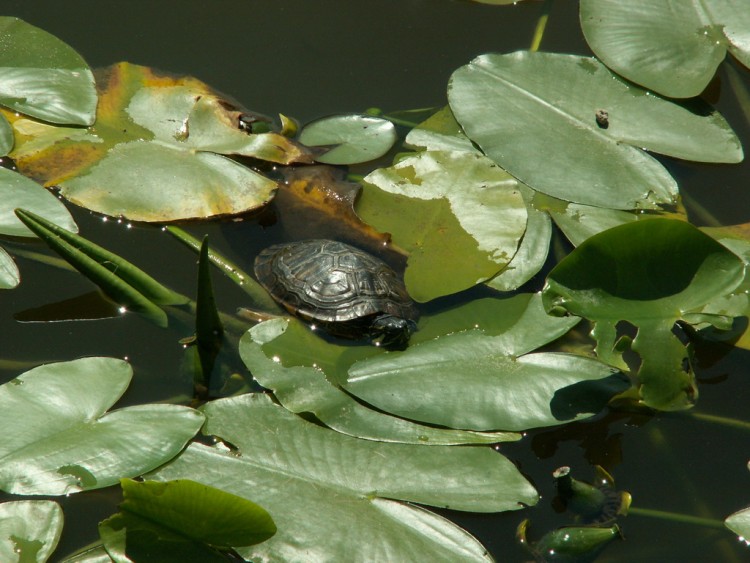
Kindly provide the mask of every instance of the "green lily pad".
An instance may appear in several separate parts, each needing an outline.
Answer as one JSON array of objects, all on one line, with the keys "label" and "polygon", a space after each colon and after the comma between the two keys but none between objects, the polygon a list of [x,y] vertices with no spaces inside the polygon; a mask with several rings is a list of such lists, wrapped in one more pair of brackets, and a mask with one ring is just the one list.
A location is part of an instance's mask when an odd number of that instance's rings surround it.
[{"label": "green lily pad", "polygon": [[[664,167],[641,149],[684,159],[713,162],[740,162],[742,150],[738,139],[724,119],[708,105],[696,102],[689,107],[672,102],[623,81],[593,58],[547,53],[518,52],[505,55],[495,54],[483,55],[455,71],[449,84],[448,95],[452,111],[468,136],[491,158],[518,179],[532,188],[562,200],[614,209],[654,208],[661,204],[674,202],[678,186]],[[604,122],[597,112],[606,112],[608,116]]]},{"label": "green lily pad", "polygon": [[427,151],[403,159],[390,168],[379,169],[366,176],[363,192],[356,206],[357,214],[380,231],[392,233],[394,243],[410,254],[404,278],[409,293],[416,301],[423,302],[469,288],[490,278],[506,267],[515,254],[526,227],[527,213],[517,182],[488,159],[480,155],[463,152]]},{"label": "green lily pad", "polygon": [[[192,444],[183,454],[148,477],[156,480],[191,479],[258,502],[272,514],[278,529],[276,536],[257,546],[237,548],[238,553],[249,560],[288,561],[459,561],[490,561],[486,551],[474,538],[443,518],[410,503],[419,503],[475,512],[489,512],[518,509],[536,502],[538,494],[511,463],[488,447],[421,446],[359,440],[312,424],[276,405],[266,395],[250,394],[211,402],[203,408],[208,420],[204,431],[238,447],[240,456],[221,447]],[[347,533],[341,533],[343,522]]]},{"label": "green lily pad", "polygon": [[349,371],[347,391],[382,410],[413,420],[455,428],[482,430],[521,430],[552,425],[593,415],[601,410],[611,396],[628,388],[629,384],[611,368],[591,358],[559,353],[528,353],[567,332],[576,323],[557,323],[543,311],[540,295],[536,295],[529,302],[522,316],[507,330],[497,335],[489,335],[478,329],[455,333],[418,344],[401,353],[375,356],[355,363]]},{"label": "green lily pad", "polygon": [[592,50],[611,69],[634,82],[669,97],[682,98],[697,96],[705,89],[728,51],[746,66],[750,66],[750,4],[744,0],[705,0],[677,5],[670,0],[582,0],[580,6],[581,27]]},{"label": "green lily pad", "polygon": [[687,223],[670,219],[653,219],[625,224],[608,230],[589,238],[556,266],[549,275],[543,296],[547,310],[560,308],[572,314],[585,317],[597,323],[593,335],[598,340],[597,353],[604,360],[624,367],[617,344],[617,322],[626,321],[639,328],[632,347],[642,358],[638,372],[641,398],[646,405],[663,410],[675,410],[690,407],[698,395],[687,349],[671,331],[676,321],[690,322],[690,315],[718,296],[729,294],[744,278],[744,264],[739,258],[713,239]]},{"label": "green lily pad", "polygon": [[449,106],[446,106],[412,129],[407,135],[405,141],[406,145],[416,149],[473,152],[478,152],[470,140],[462,131]]},{"label": "green lily pad", "polygon": [[137,476],[158,466],[175,456],[202,425],[203,415],[188,407],[155,404],[129,407],[105,414],[106,410],[118,400],[130,382],[132,370],[126,362],[111,358],[92,357],[37,367],[0,386],[0,408],[7,434],[0,451],[0,488],[9,493],[31,495],[59,495],[100,488],[116,484],[120,478]]},{"label": "green lily pad", "polygon": [[486,282],[487,285],[500,291],[511,291],[519,288],[541,270],[547,259],[552,231],[552,223],[548,214],[535,208],[533,202],[536,192],[519,182],[518,186],[526,205],[528,218],[526,229],[517,251],[506,268],[494,277]]},{"label": "green lily pad", "polygon": [[4,77],[0,86],[0,104],[15,111],[54,123],[84,125],[90,125],[94,122],[97,103],[97,96],[92,73],[82,57],[66,44],[52,35],[17,18],[4,16],[0,18],[0,74]]},{"label": "green lily pad", "polygon": [[[279,318],[259,324],[246,333],[240,341],[240,355],[257,382],[273,391],[275,396],[284,407],[295,413],[313,413],[322,422],[334,430],[357,437],[371,440],[429,445],[488,444],[519,439],[520,435],[509,433],[477,433],[430,427],[399,418],[371,409],[357,401],[339,387],[335,382],[354,360],[352,356],[379,353],[375,348],[354,349],[324,342],[295,319]],[[315,351],[308,357],[301,357],[300,351]],[[352,350],[363,350],[360,354],[347,354]]]},{"label": "green lily pad", "polygon": [[0,246],[0,289],[10,289],[16,287],[20,282],[20,273],[17,266],[10,255]]},{"label": "green lily pad", "polygon": [[0,167],[0,188],[3,194],[3,202],[0,206],[0,234],[21,237],[32,237],[37,236],[18,219],[13,211],[18,208],[27,209],[72,232],[77,232],[78,228],[74,220],[63,203],[53,194],[35,182],[16,172]]},{"label": "green lily pad", "polygon": [[299,141],[308,146],[318,146],[333,145],[333,147],[322,155],[315,158],[318,162],[338,165],[351,164],[370,161],[379,158],[388,152],[396,142],[397,138],[395,127],[390,121],[380,118],[362,115],[343,115],[323,118],[315,121],[305,126],[300,134]]},{"label": "green lily pad", "polygon": [[12,127],[6,118],[0,113],[0,157],[7,155],[12,150],[14,142],[14,136]]},{"label": "green lily pad", "polygon": [[[750,507],[738,511],[730,515],[725,519],[724,523],[727,528],[738,535],[740,540],[746,543],[750,537]],[[748,464],[748,468],[750,468],[750,464]]]},{"label": "green lily pad", "polygon": [[36,562],[41,563],[47,561],[54,551],[60,538],[63,526],[63,512],[59,505],[55,502],[47,500],[34,501],[30,500],[6,502],[0,504],[0,559],[5,562],[12,563]]}]

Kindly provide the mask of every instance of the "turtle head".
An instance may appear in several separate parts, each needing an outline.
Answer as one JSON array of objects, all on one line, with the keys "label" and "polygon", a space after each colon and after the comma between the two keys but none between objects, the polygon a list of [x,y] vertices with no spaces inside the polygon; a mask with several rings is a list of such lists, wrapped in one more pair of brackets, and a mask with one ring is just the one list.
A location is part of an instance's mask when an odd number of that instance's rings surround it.
[{"label": "turtle head", "polygon": [[381,315],[374,320],[369,331],[369,336],[373,344],[389,349],[402,350],[406,348],[410,337],[417,327],[414,321],[391,315]]}]

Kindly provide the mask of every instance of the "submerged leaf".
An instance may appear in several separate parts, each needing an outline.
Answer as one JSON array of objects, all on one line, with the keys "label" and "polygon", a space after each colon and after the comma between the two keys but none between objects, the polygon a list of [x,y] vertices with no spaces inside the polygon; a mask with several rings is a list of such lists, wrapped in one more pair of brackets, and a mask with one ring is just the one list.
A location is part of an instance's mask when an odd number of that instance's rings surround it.
[{"label": "submerged leaf", "polygon": [[[532,188],[562,200],[614,209],[654,208],[661,204],[674,202],[677,194],[676,182],[661,164],[642,150],[648,150],[684,159],[713,162],[737,162],[742,160],[742,150],[738,139],[724,119],[706,104],[695,102],[690,107],[677,104],[624,82],[593,58],[547,53],[516,52],[507,55],[493,54],[481,56],[454,72],[449,85],[448,96],[454,115],[466,133],[491,158],[518,179]],[[608,114],[606,122],[599,115]]]},{"label": "submerged leaf", "polygon": [[527,213],[517,182],[487,158],[477,154],[462,152],[426,151],[403,159],[390,168],[376,170],[365,178],[364,191],[356,206],[357,213],[366,221],[382,231],[392,233],[394,243],[410,252],[404,279],[409,293],[417,301],[422,302],[463,290],[488,279],[505,267],[515,254],[526,227]]},{"label": "submerged leaf", "polygon": [[19,112],[50,122],[65,124],[90,125],[94,122],[97,103],[97,96],[92,73],[82,57],[66,44],[52,35],[17,18],[2,16],[0,20],[0,74],[3,78],[0,84],[0,104]]},{"label": "submerged leaf", "polygon": [[344,115],[323,118],[306,125],[300,134],[299,141],[308,146],[317,146],[332,145],[332,148],[316,159],[318,162],[337,165],[352,164],[374,160],[382,156],[388,152],[397,140],[395,126],[388,120],[370,116],[360,115]]},{"label": "submerged leaf", "polygon": [[[391,444],[355,439],[312,424],[276,405],[264,394],[250,394],[209,403],[204,407],[208,420],[205,431],[238,447],[240,456],[221,448],[192,444],[181,456],[149,477],[157,480],[192,479],[253,500],[265,507],[273,516],[279,531],[273,538],[257,546],[236,549],[244,558],[254,560],[317,561],[489,561],[486,550],[471,536],[445,519],[409,503],[415,502],[461,510],[484,512],[517,509],[536,502],[538,495],[513,464],[489,448]],[[347,534],[340,534],[344,521]]]},{"label": "submerged leaf", "polygon": [[718,66],[725,57],[727,50],[734,55],[746,66],[750,66],[750,4],[744,0],[703,0],[699,2],[676,3],[670,0],[582,0],[580,6],[581,26],[589,46],[605,64],[626,78],[669,97],[684,98],[700,95],[714,76]]},{"label": "submerged leaf", "polygon": [[201,413],[182,406],[158,404],[129,407],[104,414],[124,393],[132,376],[132,370],[126,362],[112,358],[91,357],[72,361],[39,366],[0,386],[0,411],[7,434],[0,448],[0,488],[8,493],[30,495],[60,495],[110,486],[124,477],[133,477],[159,466],[176,455],[204,423]]}]

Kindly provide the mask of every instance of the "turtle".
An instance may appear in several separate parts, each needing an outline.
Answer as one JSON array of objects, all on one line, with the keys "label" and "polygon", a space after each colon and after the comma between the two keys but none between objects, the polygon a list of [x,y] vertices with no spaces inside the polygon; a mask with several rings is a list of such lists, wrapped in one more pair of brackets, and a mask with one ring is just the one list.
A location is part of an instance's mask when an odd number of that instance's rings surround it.
[{"label": "turtle", "polygon": [[394,349],[404,349],[411,335],[416,329],[416,321],[419,315],[415,304],[408,294],[403,281],[396,272],[381,260],[349,244],[329,239],[312,239],[273,245],[261,251],[255,259],[254,269],[257,279],[276,301],[291,313],[335,336],[352,339],[368,338],[376,345]]}]

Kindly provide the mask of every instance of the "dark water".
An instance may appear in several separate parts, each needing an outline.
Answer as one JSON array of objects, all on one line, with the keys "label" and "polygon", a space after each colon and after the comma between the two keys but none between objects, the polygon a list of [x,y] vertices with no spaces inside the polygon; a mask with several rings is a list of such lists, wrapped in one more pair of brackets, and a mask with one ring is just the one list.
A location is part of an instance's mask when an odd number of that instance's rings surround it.
[{"label": "dark water", "polygon": [[[305,122],[330,113],[357,112],[376,105],[386,111],[444,105],[447,80],[453,70],[483,52],[505,52],[529,47],[541,4],[527,1],[516,6],[495,7],[450,0],[240,0],[129,2],[94,0],[57,2],[5,0],[2,14],[17,16],[50,32],[76,48],[94,68],[123,60],[197,77],[257,112],[273,115],[281,112]],[[502,447],[544,496],[537,507],[525,511],[493,515],[446,514],[476,535],[499,561],[522,561],[529,558],[514,542],[514,529],[523,518],[532,518],[531,538],[570,521],[552,510],[552,469],[569,464],[578,478],[591,478],[591,464],[602,464],[633,497],[635,506],[720,520],[750,503],[750,473],[745,466],[750,456],[747,432],[699,421],[684,414],[641,418],[611,412],[592,421],[532,432],[522,442]],[[97,321],[47,324],[15,322],[13,314],[91,291],[93,287],[78,274],[62,272],[19,258],[23,281],[19,289],[0,293],[0,324],[4,357],[33,364],[96,354],[130,358],[135,370],[134,382],[119,406],[160,400],[191,393],[191,383],[179,370],[183,352],[176,339],[189,334],[191,329],[161,330],[135,316]],[[627,540],[611,545],[598,561],[743,561],[750,556],[730,532],[632,514],[621,522]],[[196,277],[195,256],[154,227],[104,223],[84,210],[75,211],[83,234],[125,257],[177,290],[192,295]],[[693,223],[706,224],[713,216],[726,224],[750,221],[750,192],[747,188],[749,166],[707,166],[664,159],[686,194],[699,205],[691,208]],[[741,419],[748,416],[748,353],[706,346],[699,350],[700,403],[694,411]],[[195,234],[209,233],[213,244],[247,268],[256,249],[288,234],[283,218],[270,226],[251,222],[190,226]],[[68,521],[58,553],[62,555],[97,538],[96,524],[115,510],[117,492],[78,494],[62,500]],[[578,26],[576,1],[556,0],[541,48],[551,51],[590,54]],[[726,80],[721,80],[717,105],[749,148],[750,126],[738,111]],[[219,306],[229,312],[244,302],[241,290],[216,277]],[[3,381],[15,376],[19,370],[0,372]],[[295,220],[298,238],[306,225]]]}]

